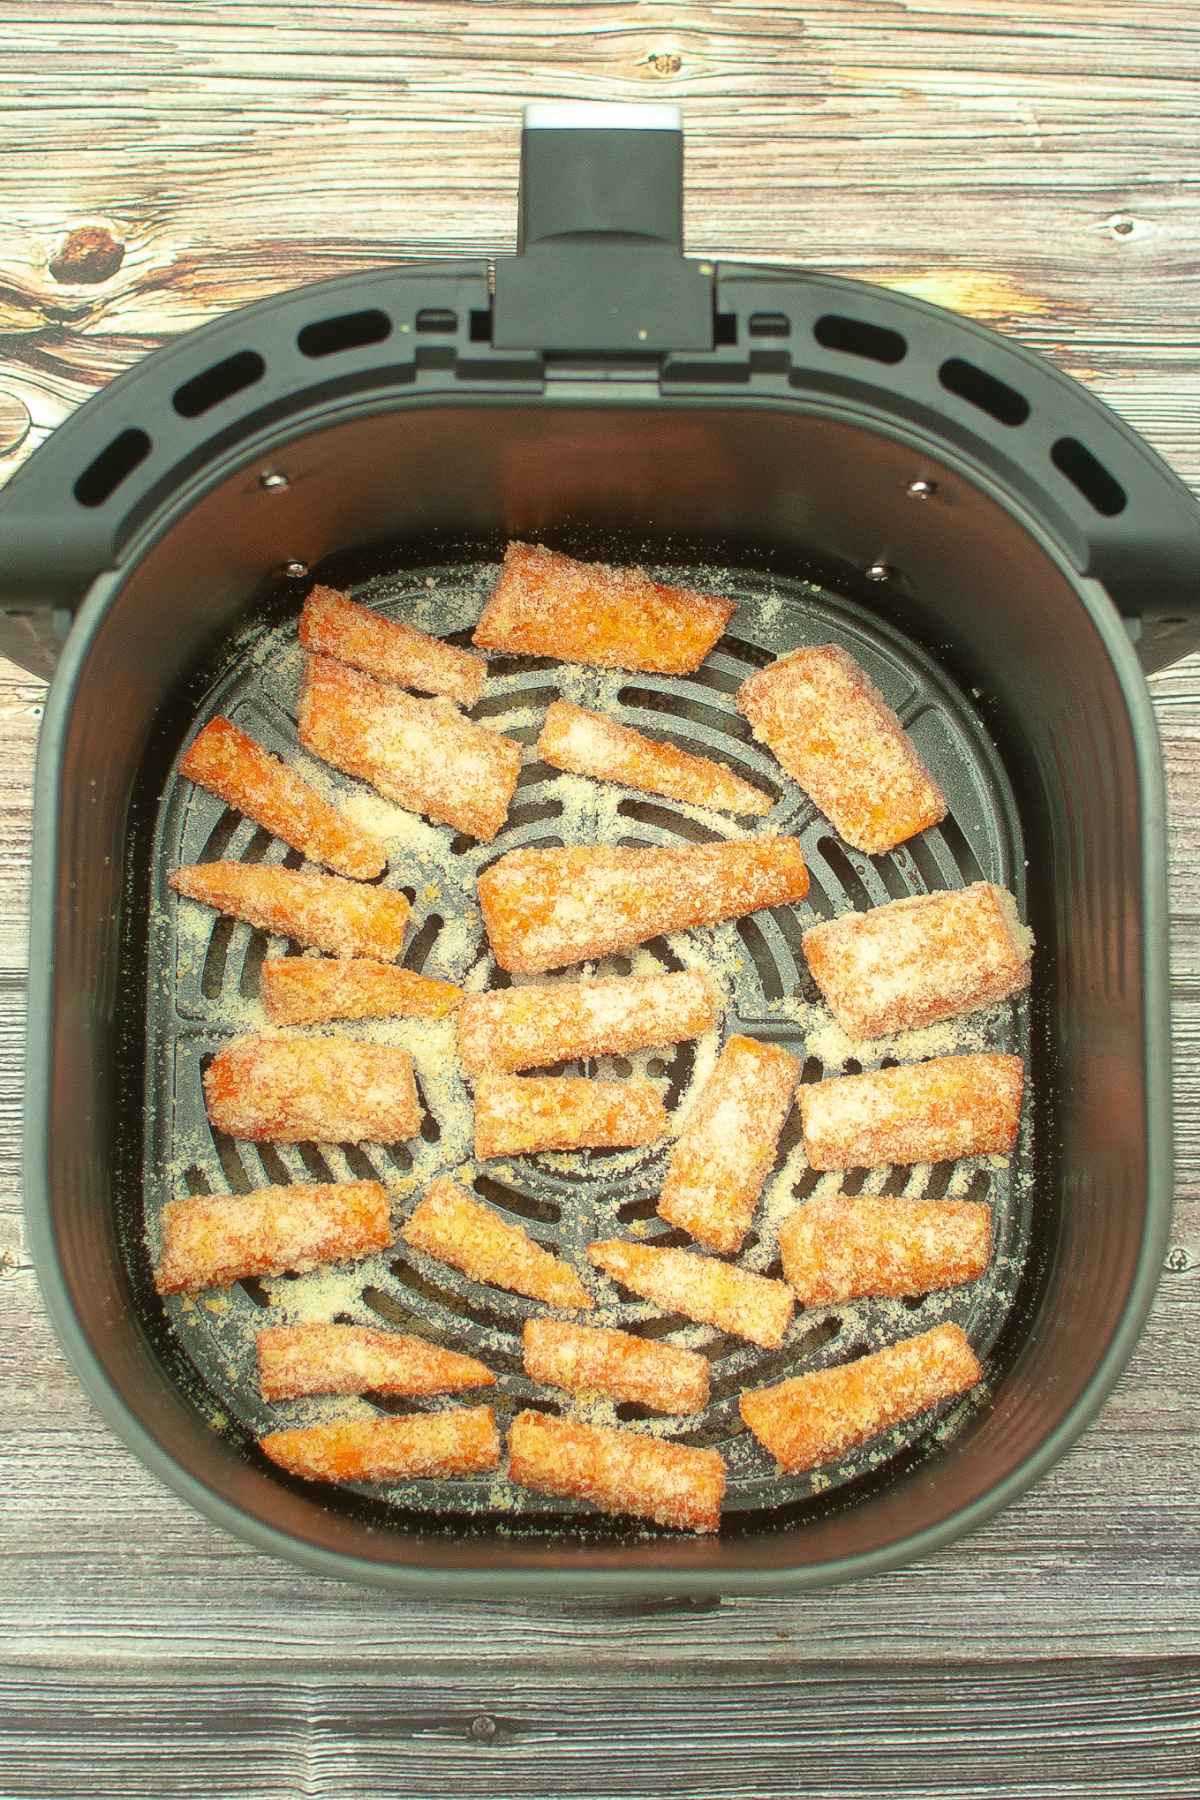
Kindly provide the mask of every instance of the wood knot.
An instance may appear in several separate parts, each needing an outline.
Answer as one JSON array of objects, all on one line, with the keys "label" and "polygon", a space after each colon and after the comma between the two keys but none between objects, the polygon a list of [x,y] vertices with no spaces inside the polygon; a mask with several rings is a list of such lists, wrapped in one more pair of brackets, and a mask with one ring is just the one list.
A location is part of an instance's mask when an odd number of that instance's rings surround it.
[{"label": "wood knot", "polygon": [[678,74],[682,66],[682,57],[678,51],[664,49],[656,52],[651,52],[646,60],[652,73],[662,76],[672,76]]},{"label": "wood knot", "polygon": [[0,457],[9,455],[23,443],[28,434],[31,424],[31,416],[28,408],[18,396],[0,391]]},{"label": "wood knot", "polygon": [[59,282],[93,284],[107,280],[119,270],[125,257],[125,247],[105,226],[87,225],[75,228],[69,233],[48,265],[50,275]]}]

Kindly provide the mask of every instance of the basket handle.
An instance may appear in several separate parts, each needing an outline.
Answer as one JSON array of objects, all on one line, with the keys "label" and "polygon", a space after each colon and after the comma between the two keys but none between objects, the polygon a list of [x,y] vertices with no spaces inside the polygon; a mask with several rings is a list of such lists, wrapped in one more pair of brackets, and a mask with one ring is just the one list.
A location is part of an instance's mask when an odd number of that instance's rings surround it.
[{"label": "basket handle", "polygon": [[530,349],[606,360],[712,348],[714,340],[713,267],[686,260],[682,252],[683,144],[680,111],[677,106],[541,102],[526,107],[522,132],[517,255],[496,261],[492,340],[497,349]]}]

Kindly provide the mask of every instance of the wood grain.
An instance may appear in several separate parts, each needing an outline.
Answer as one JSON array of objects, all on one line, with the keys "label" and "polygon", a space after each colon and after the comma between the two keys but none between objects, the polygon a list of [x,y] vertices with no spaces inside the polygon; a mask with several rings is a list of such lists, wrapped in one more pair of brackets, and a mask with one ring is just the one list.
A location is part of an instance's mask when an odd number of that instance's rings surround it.
[{"label": "wood grain", "polygon": [[[638,1794],[904,1796],[1194,1796],[1200,1779],[1200,656],[1153,680],[1171,794],[1178,1203],[1172,1250],[1146,1334],[1103,1417],[1045,1481],[1006,1515],[936,1559],[867,1584],[812,1596],[721,1603],[411,1604],[305,1577],[224,1537],[158,1486],[99,1422],[64,1364],[39,1303],[20,1223],[18,1140],[32,767],[42,686],[0,664],[0,1432],[0,1789],[6,1795]],[[155,345],[219,312],[297,283],[414,256],[512,247],[519,107],[536,97],[679,98],[687,121],[689,249],[805,263],[899,285],[1005,327],[1090,383],[1200,487],[1200,318],[1197,305],[1200,7],[1189,0],[977,0],[846,0],[841,4],[412,4],[343,0],[317,9],[270,0],[8,0],[0,60],[0,475],[11,473],[71,407]]]},{"label": "wood grain", "polygon": [[38,1675],[20,1688],[21,1718],[0,1733],[7,1797],[80,1791],[69,1786],[86,1769],[90,1793],[138,1793],[206,1800],[235,1769],[239,1793],[293,1800],[296,1795],[394,1793],[416,1800],[451,1795],[610,1800],[613,1795],[750,1800],[776,1793],[837,1796],[868,1793],[883,1800],[1040,1800],[1063,1793],[1112,1800],[1145,1794],[1193,1796],[1200,1745],[1200,1674],[1187,1663],[1166,1660],[1116,1675],[1107,1664],[1007,1663],[968,1673],[881,1663],[866,1690],[855,1673],[834,1668],[732,1688],[717,1670],[686,1681],[664,1670],[642,1678],[632,1694],[618,1673],[580,1681],[523,1669],[489,1680],[469,1671],[416,1676],[399,1691],[378,1677],[308,1681],[212,1678],[183,1694],[148,1671],[107,1681],[68,1742],[55,1728],[77,1698],[70,1674]]}]

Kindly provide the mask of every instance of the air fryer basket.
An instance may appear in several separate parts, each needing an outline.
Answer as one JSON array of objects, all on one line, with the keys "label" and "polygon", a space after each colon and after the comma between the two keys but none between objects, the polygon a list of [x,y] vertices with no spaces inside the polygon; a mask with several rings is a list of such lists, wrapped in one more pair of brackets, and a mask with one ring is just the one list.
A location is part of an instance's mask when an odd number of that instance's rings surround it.
[{"label": "air fryer basket", "polygon": [[[525,134],[522,255],[506,266],[438,265],[302,290],[197,333],[117,384],[39,451],[2,506],[6,649],[47,664],[77,604],[46,711],[38,776],[27,1142],[30,1238],[50,1309],[81,1376],[124,1438],[190,1500],[252,1541],[335,1573],[400,1585],[741,1590],[862,1575],[933,1547],[985,1517],[1047,1468],[1096,1409],[1125,1361],[1152,1295],[1171,1204],[1163,796],[1153,719],[1133,644],[1152,667],[1195,640],[1200,533],[1196,505],[1143,444],[1072,384],[1004,341],[920,303],[790,271],[691,266],[678,257],[678,134],[561,125]],[[798,642],[845,641],[882,680],[950,788],[947,825],[888,859],[851,854],[793,794],[771,821],[804,837],[819,912],[988,875],[1015,886],[1040,941],[1034,994],[988,1040],[1028,1050],[1033,1096],[1015,1166],[977,1173],[995,1207],[1001,1256],[990,1281],[950,1301],[987,1357],[988,1404],[959,1410],[946,1443],[919,1432],[814,1481],[776,1482],[744,1437],[732,1442],[730,1515],[720,1540],[692,1543],[526,1505],[502,1523],[457,1487],[337,1496],[280,1479],[250,1441],[265,1419],[241,1359],[257,1298],[167,1315],[152,1294],[142,1227],[174,1179],[197,1188],[368,1171],[311,1147],[253,1150],[214,1141],[196,1107],[196,1070],[254,984],[266,940],[224,921],[183,944],[161,888],[169,864],[217,854],[277,858],[283,849],[171,775],[197,719],[223,709],[281,748],[290,739],[288,662],[274,654],[313,575],[463,638],[507,534],[656,565],[740,599],[731,633],[676,703],[653,678],[586,677],[635,723],[728,755],[771,784],[770,767],[736,722],[729,695],[747,668]],[[398,1254],[370,1266],[345,1301],[479,1348],[500,1372],[502,1408],[528,1394],[513,1351],[523,1305]],[[582,1188],[548,1160],[482,1188],[544,1237],[582,1243],[593,1222],[652,1231],[653,1168],[601,1157]],[[797,1024],[778,1008],[801,979],[794,922],[784,909],[726,929],[737,1019],[805,1050]],[[395,874],[419,893],[460,882],[499,850],[555,836],[563,821],[550,772],[528,766],[506,836],[494,847],[445,847]],[[484,698],[493,722],[531,739],[532,708],[557,682],[555,668],[500,661]],[[814,1321],[787,1365],[817,1366],[903,1324],[865,1308]],[[694,1441],[723,1441],[741,1380],[770,1378],[765,1360],[714,1341],[714,1402]],[[408,957],[461,976],[486,948],[467,934],[440,952],[437,903],[420,898]],[[692,826],[673,810],[630,799],[620,815],[630,841],[661,842]],[[890,1173],[885,1191],[945,1191],[945,1170]],[[368,1149],[381,1178],[401,1187],[411,1172]],[[418,1173],[441,1154],[432,1129],[416,1150]],[[943,1313],[929,1300],[903,1314],[913,1329]]]}]

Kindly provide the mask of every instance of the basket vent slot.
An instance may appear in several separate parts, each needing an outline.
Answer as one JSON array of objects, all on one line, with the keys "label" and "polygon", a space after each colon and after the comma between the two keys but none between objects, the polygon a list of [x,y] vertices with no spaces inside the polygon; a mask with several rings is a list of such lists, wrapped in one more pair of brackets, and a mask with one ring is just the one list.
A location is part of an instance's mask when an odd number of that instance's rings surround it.
[{"label": "basket vent slot", "polygon": [[121,432],[87,467],[75,483],[74,494],[80,505],[94,507],[103,504],[149,453],[152,444],[148,434],[139,428],[131,427]]},{"label": "basket vent slot", "polygon": [[248,350],[236,353],[190,379],[175,391],[172,401],[176,412],[187,418],[198,417],[259,381],[265,373],[266,366],[262,357],[255,351]]},{"label": "basket vent slot", "polygon": [[898,364],[907,354],[907,343],[903,336],[890,328],[839,314],[825,314],[814,325],[814,337],[824,348],[889,365]]},{"label": "basket vent slot", "polygon": [[1030,406],[1024,396],[1003,381],[974,364],[959,358],[950,358],[939,368],[939,380],[945,389],[978,408],[1003,425],[1013,427],[1023,424],[1029,418]]},{"label": "basket vent slot", "polygon": [[415,320],[416,331],[423,333],[453,333],[457,328],[457,315],[453,310],[445,308],[423,308],[417,312]]},{"label": "basket vent slot", "polygon": [[786,314],[778,312],[756,312],[751,315],[749,321],[749,333],[751,337],[768,338],[780,338],[788,336],[790,332],[790,322]]},{"label": "basket vent slot", "polygon": [[1065,437],[1055,442],[1051,450],[1051,459],[1056,467],[1099,514],[1105,517],[1115,517],[1123,511],[1127,503],[1126,493],[1119,483],[1088,449],[1077,439]]},{"label": "basket vent slot", "polygon": [[315,321],[303,327],[298,334],[297,345],[302,355],[314,359],[346,352],[384,341],[391,333],[391,322],[387,314],[378,309],[367,309]]}]

